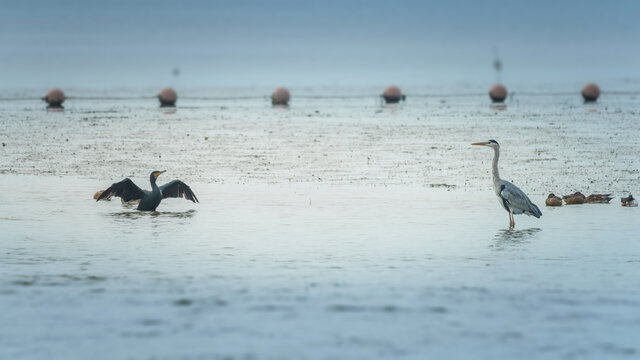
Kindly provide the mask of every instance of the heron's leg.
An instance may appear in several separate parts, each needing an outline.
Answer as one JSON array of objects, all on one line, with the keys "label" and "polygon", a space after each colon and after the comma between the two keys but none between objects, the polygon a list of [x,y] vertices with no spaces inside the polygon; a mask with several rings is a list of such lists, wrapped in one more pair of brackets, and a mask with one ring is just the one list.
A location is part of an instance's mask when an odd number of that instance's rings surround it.
[{"label": "heron's leg", "polygon": [[515,222],[513,217],[513,213],[511,212],[509,212],[510,224],[510,229],[513,229],[515,226]]}]

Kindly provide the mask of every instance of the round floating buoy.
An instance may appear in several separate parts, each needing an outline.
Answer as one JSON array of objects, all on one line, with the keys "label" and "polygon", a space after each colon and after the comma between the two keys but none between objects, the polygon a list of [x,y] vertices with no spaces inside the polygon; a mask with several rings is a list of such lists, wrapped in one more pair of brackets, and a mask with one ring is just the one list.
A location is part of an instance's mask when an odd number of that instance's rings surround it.
[{"label": "round floating buoy", "polygon": [[401,90],[396,86],[391,85],[393,86],[388,86],[384,91],[382,95],[382,96],[386,103],[397,103],[401,101],[402,100],[406,100],[406,96],[402,94]]},{"label": "round floating buoy", "polygon": [[65,95],[64,95],[63,91],[57,88],[53,88],[48,91],[44,99],[48,104],[51,107],[61,107],[61,106],[65,99]]},{"label": "round floating buoy", "polygon": [[290,92],[284,87],[277,87],[273,92],[271,97],[272,101],[272,105],[288,105],[288,103],[290,99]]},{"label": "round floating buoy", "polygon": [[501,84],[494,84],[491,88],[489,92],[490,99],[494,102],[500,103],[502,102],[506,99],[507,95],[507,89]]},{"label": "round floating buoy", "polygon": [[599,96],[600,94],[600,90],[598,86],[594,83],[588,83],[583,87],[582,91],[582,95],[584,99],[585,102],[595,102]]},{"label": "round floating buoy", "polygon": [[175,106],[175,104],[177,100],[177,94],[174,89],[168,87],[163,89],[162,89],[158,96],[161,106]]}]

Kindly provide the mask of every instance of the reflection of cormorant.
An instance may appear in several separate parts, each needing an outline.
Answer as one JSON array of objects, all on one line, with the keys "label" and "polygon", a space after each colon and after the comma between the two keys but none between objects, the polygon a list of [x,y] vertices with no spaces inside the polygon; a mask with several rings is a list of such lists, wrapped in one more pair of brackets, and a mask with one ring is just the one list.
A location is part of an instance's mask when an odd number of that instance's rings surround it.
[{"label": "reflection of cormorant", "polygon": [[182,197],[195,203],[199,201],[188,185],[179,180],[174,180],[166,184],[159,187],[156,183],[157,177],[166,171],[155,171],[150,174],[151,191],[143,190],[136,185],[128,178],[113,184],[107,189],[99,195],[96,201],[108,199],[113,196],[121,197],[122,201],[129,202],[135,200],[140,200],[137,210],[146,211],[155,211],[162,199],[170,197]]},{"label": "reflection of cormorant", "polygon": [[530,228],[522,230],[504,229],[500,230],[494,237],[495,242],[492,247],[498,250],[504,250],[510,246],[514,246],[523,245],[529,243],[531,239],[535,238],[542,229],[538,228]]}]

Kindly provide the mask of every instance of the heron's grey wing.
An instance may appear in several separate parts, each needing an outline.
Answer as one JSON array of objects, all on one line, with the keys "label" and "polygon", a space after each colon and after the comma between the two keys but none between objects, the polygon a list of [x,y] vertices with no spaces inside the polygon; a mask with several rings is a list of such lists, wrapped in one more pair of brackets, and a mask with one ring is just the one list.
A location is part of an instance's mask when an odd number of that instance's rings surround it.
[{"label": "heron's grey wing", "polygon": [[128,202],[134,200],[140,200],[145,196],[146,192],[140,188],[131,180],[131,179],[127,178],[119,182],[113,184],[102,193],[96,200],[97,201],[104,199],[107,199],[113,196],[121,197],[123,201]]},{"label": "heron's grey wing", "polygon": [[501,181],[501,188],[500,195],[502,199],[508,203],[510,207],[521,210],[525,214],[534,216],[539,218],[542,214],[538,207],[534,204],[531,201],[528,197],[523,191],[513,184],[509,182],[505,181]]},{"label": "heron's grey wing", "polygon": [[163,198],[173,197],[177,198],[182,197],[195,203],[199,202],[197,198],[193,192],[188,185],[179,180],[174,180],[170,182],[159,187],[162,193]]}]

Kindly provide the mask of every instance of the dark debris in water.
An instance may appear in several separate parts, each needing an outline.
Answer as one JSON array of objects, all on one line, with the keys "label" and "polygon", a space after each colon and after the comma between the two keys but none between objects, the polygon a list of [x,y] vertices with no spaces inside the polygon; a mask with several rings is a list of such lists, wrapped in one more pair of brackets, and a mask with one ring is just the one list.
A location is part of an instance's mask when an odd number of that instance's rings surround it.
[{"label": "dark debris in water", "polygon": [[453,184],[439,183],[431,183],[433,184],[429,184],[426,186],[433,188],[445,188],[449,189],[456,188],[457,186]]},{"label": "dark debris in water", "polygon": [[376,312],[391,313],[396,312],[403,311],[403,309],[397,306],[393,305],[371,306],[360,305],[342,304],[336,304],[332,305],[328,305],[326,309],[333,312]]},{"label": "dark debris in water", "polygon": [[190,299],[184,298],[180,298],[182,299],[175,300],[173,303],[173,305],[178,306],[189,306],[193,304],[193,301]]}]

